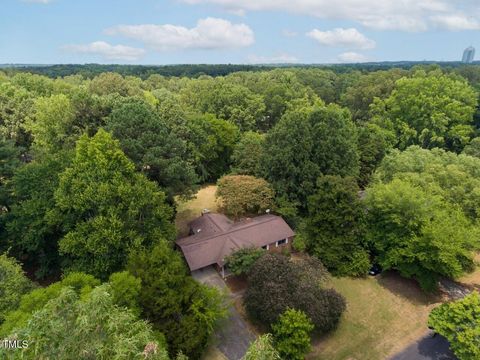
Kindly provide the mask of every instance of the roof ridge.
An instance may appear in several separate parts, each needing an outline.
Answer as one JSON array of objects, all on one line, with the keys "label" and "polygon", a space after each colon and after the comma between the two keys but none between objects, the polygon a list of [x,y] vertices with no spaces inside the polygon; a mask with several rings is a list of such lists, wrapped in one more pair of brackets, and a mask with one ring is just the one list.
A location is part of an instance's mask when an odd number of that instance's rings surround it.
[{"label": "roof ridge", "polygon": [[[253,222],[252,223],[246,226],[241,227],[234,229],[230,228],[230,229],[224,232],[210,236],[206,236],[205,238],[198,242],[197,242],[193,244],[198,244],[204,242],[204,241],[208,241],[217,237],[229,235],[238,231],[241,230],[247,229],[251,227],[259,224],[260,223]],[[269,215],[272,216],[265,221],[260,222],[262,223],[266,223],[271,221],[274,220],[279,217],[275,215]],[[186,246],[190,245],[194,245],[192,244],[187,244]],[[195,236],[196,234],[192,235],[190,236]]]}]

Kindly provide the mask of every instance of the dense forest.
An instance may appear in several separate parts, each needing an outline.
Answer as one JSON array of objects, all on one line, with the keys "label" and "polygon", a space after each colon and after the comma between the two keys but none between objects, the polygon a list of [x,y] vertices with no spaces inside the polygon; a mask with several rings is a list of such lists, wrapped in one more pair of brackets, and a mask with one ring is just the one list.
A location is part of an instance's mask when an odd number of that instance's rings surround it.
[{"label": "dense forest", "polygon": [[[63,359],[93,358],[106,359],[200,359],[225,311],[223,294],[192,279],[180,252],[173,247],[176,234],[174,219],[179,199],[190,199],[203,184],[217,183],[228,215],[237,218],[261,213],[268,209],[282,216],[297,233],[293,249],[305,256],[303,261],[248,251],[240,256],[248,261],[248,269],[238,268],[250,278],[244,304],[250,317],[274,334],[258,338],[247,354],[245,359],[274,358],[301,359],[308,350],[310,338],[334,330],[346,306],[344,298],[323,283],[327,276],[365,276],[373,264],[416,280],[425,291],[435,291],[440,278],[456,279],[474,268],[474,255],[480,247],[480,160],[479,113],[480,66],[424,65],[377,68],[381,65],[314,67],[266,67],[223,65],[212,66],[130,67],[97,65],[8,68],[0,72],[0,253],[0,295],[0,336],[28,339],[31,345],[18,354],[23,359],[56,357]],[[460,347],[468,356],[480,355]],[[293,344],[292,333],[299,335]]]}]

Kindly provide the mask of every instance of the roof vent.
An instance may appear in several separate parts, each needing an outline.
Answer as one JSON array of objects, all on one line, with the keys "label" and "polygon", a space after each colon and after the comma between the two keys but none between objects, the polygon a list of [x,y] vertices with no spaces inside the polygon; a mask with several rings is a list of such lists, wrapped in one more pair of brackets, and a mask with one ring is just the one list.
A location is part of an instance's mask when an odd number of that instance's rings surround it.
[{"label": "roof vent", "polygon": [[266,209],[265,213],[266,211],[266,214],[270,214],[271,209],[270,211],[270,209]]},{"label": "roof vent", "polygon": [[204,208],[202,211],[202,217],[205,213],[206,214],[210,213],[210,210],[208,208]]}]

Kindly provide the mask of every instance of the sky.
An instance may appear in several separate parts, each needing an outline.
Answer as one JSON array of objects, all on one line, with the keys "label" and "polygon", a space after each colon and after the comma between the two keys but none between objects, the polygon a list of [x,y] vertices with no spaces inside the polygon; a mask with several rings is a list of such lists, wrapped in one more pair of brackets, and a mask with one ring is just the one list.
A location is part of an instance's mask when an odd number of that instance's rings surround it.
[{"label": "sky", "polygon": [[472,44],[480,49],[480,0],[207,0],[1,0],[0,15],[0,63],[46,64],[71,63],[80,64],[84,63],[157,64],[227,63],[244,64],[267,63],[342,63],[376,61],[426,60],[443,61],[460,61],[464,49]]}]

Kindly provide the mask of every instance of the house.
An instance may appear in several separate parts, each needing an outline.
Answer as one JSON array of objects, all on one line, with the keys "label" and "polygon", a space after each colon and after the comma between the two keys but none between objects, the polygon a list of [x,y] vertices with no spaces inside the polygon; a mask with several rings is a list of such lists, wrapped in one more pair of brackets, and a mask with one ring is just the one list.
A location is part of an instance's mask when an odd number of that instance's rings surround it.
[{"label": "house", "polygon": [[295,234],[286,222],[281,217],[269,214],[234,222],[224,215],[206,212],[190,223],[190,236],[176,240],[177,247],[182,251],[191,272],[213,265],[222,273],[222,277],[225,277],[225,258],[236,251],[242,248],[252,247],[263,248],[268,251],[280,251],[291,246],[291,242]]}]

